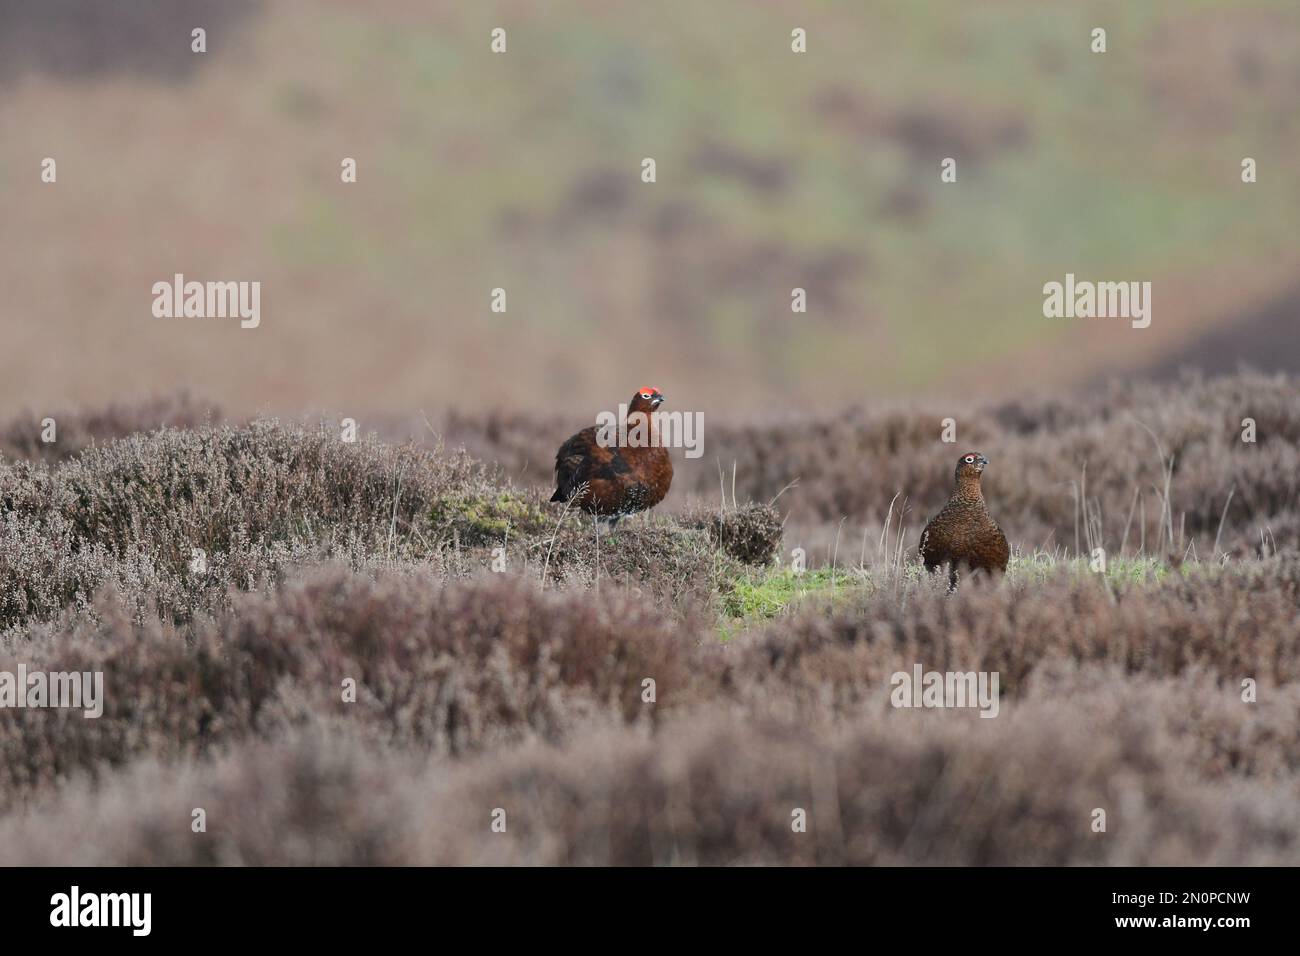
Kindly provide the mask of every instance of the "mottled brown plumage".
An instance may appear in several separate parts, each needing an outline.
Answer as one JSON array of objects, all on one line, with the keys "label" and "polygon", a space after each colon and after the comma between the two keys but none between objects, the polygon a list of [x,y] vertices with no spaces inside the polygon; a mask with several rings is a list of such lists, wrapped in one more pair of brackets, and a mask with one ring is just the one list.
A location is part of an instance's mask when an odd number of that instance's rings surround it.
[{"label": "mottled brown plumage", "polygon": [[667,449],[657,446],[657,432],[652,413],[665,399],[659,389],[647,387],[638,391],[628,406],[626,443],[621,443],[616,434],[613,442],[602,443],[597,426],[585,428],[567,440],[558,451],[555,465],[556,489],[550,501],[573,503],[583,511],[607,521],[612,526],[623,516],[649,509],[663,500],[671,484],[674,469]]},{"label": "mottled brown plumage", "polygon": [[960,457],[956,470],[956,486],[946,505],[927,525],[921,535],[919,552],[927,572],[944,565],[948,566],[950,587],[956,588],[958,570],[983,571],[989,574],[1000,574],[1005,571],[1009,556],[1009,549],[1005,536],[991,517],[981,492],[980,477],[989,460],[977,452],[970,452]]}]

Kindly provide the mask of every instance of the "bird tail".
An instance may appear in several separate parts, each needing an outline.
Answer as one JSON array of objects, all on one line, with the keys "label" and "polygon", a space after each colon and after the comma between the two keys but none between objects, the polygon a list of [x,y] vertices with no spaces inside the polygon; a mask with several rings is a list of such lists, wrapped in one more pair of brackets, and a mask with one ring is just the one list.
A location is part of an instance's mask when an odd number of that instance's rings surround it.
[{"label": "bird tail", "polygon": [[553,494],[549,500],[552,502],[562,502],[566,500],[566,497],[561,489],[557,489]]}]

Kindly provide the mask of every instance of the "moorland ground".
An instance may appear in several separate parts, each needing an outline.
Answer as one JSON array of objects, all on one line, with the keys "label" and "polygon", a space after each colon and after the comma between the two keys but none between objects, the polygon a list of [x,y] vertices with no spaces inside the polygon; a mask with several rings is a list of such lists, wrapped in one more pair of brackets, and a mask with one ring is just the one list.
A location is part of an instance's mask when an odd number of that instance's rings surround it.
[{"label": "moorland ground", "polygon": [[[104,715],[20,708],[0,711],[0,863],[714,863],[1205,864],[1300,862],[1300,405],[1296,379],[1245,373],[973,409],[961,422],[961,448],[939,442],[938,415],[924,408],[711,421],[705,459],[682,462],[666,505],[598,537],[588,519],[549,502],[549,455],[567,432],[539,415],[431,415],[409,442],[396,418],[344,443],[336,423],[231,420],[188,398],[59,415],[56,442],[41,442],[40,416],[19,415],[0,430],[0,670],[102,671]],[[991,457],[984,491],[1015,552],[1003,582],[965,581],[953,595],[916,566],[916,532],[947,495],[956,454],[969,444]],[[891,707],[890,674],[927,669],[999,673],[1000,713]],[[193,809],[206,811],[206,833],[192,832]],[[1104,572],[1089,564],[1095,547],[1108,553]],[[807,813],[806,833],[790,827],[796,809]],[[1256,442],[1242,441],[1244,418],[1254,420]],[[506,832],[492,832],[495,810],[505,810]]]}]

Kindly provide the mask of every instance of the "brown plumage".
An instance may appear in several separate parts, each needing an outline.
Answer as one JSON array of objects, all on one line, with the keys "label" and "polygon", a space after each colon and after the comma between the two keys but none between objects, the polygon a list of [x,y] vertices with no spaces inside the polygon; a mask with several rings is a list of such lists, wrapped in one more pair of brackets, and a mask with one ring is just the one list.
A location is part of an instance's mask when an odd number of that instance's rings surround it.
[{"label": "brown plumage", "polygon": [[659,389],[648,387],[639,390],[628,405],[626,441],[614,434],[614,442],[601,443],[597,426],[587,427],[570,438],[557,451],[555,467],[556,489],[550,501],[574,503],[583,511],[615,525],[621,517],[651,508],[665,497],[672,482],[673,468],[667,449],[657,446],[657,432],[652,413],[665,399]]},{"label": "brown plumage", "polygon": [[921,535],[919,551],[927,571],[933,571],[942,565],[948,566],[950,587],[955,588],[959,569],[997,574],[1004,572],[1009,558],[1009,549],[1005,536],[991,517],[981,492],[980,477],[989,460],[975,451],[960,457],[955,472],[956,486],[946,505],[927,525]]}]

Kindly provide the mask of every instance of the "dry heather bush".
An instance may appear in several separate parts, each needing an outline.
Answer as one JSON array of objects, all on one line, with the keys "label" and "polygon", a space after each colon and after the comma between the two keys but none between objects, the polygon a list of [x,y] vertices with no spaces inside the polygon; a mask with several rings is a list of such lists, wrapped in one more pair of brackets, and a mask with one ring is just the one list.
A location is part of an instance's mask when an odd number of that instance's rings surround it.
[{"label": "dry heather bush", "polygon": [[[720,421],[710,428],[710,455],[736,464],[736,494],[744,500],[769,501],[796,477],[800,482],[780,500],[790,519],[801,526],[818,522],[881,523],[897,493],[908,508],[911,535],[950,492],[953,447],[938,442],[940,419],[956,414],[960,446],[979,447],[994,460],[985,480],[988,497],[1013,542],[1028,550],[1036,546],[1084,549],[1082,495],[1102,525],[1102,544],[1111,549],[1182,552],[1193,543],[1202,557],[1210,557],[1222,521],[1220,548],[1240,557],[1278,546],[1295,547],[1300,535],[1300,384],[1293,378],[1244,372],[1213,379],[1190,375],[1171,383],[1118,384],[1090,397],[1029,399],[982,409],[848,410],[832,415],[783,414],[747,423]],[[558,440],[553,423],[525,415],[499,413],[477,416],[449,412],[438,425],[442,438],[511,473],[546,482]],[[165,401],[62,421],[57,453],[38,443],[30,415],[11,424],[0,447],[18,456],[68,455],[90,437],[103,440],[166,422],[195,426],[201,413],[197,404],[182,396],[171,409]],[[716,473],[687,464],[676,470],[673,500],[716,498]],[[1242,418],[1255,419],[1258,442],[1241,442]],[[1173,459],[1168,510],[1162,501],[1165,463]]]},{"label": "dry heather bush", "polygon": [[[1053,401],[959,414],[959,444],[981,449],[993,460],[984,481],[987,498],[1010,537],[1028,550],[1039,544],[1083,550],[1083,537],[1076,542],[1076,486],[1081,485],[1092,509],[1100,512],[1105,546],[1117,552],[1134,508],[1127,544],[1133,550],[1144,540],[1148,552],[1158,550],[1164,460],[1174,460],[1169,499],[1174,531],[1197,537],[1201,555],[1209,558],[1221,517],[1225,519],[1222,546],[1240,554],[1253,553],[1261,526],[1271,525],[1279,539],[1294,547],[1300,503],[1300,388],[1292,379],[1246,375],[1210,381],[1190,377],[1176,384],[1116,387],[1101,395],[1069,404]],[[939,420],[954,411],[939,414],[854,412],[832,420],[795,419],[785,426],[759,425],[735,434],[714,428],[712,453],[738,462],[739,494],[768,498],[797,476],[801,482],[783,500],[793,519],[835,521],[844,516],[882,520],[895,493],[904,493],[914,512],[935,510],[949,495],[956,452],[938,442]],[[1241,420],[1255,418],[1258,442],[1243,443]],[[1234,495],[1224,518],[1229,491]]]},{"label": "dry heather bush", "polygon": [[[315,864],[667,864],[1190,865],[1293,864],[1300,858],[1300,812],[1294,799],[1295,781],[1240,777],[1226,783],[1190,774],[1195,747],[1171,734],[1168,711],[1182,709],[1182,687],[1146,682],[1079,693],[1063,707],[1058,699],[1028,699],[995,720],[929,711],[891,711],[831,731],[766,720],[744,723],[707,713],[668,722],[653,736],[637,730],[592,730],[564,750],[530,745],[458,765],[436,764],[318,729],[273,743],[249,742],[210,764],[187,764],[177,771],[146,761],[99,790],[79,783],[40,808],[0,821],[0,863],[25,865],[55,859],[76,865]],[[210,827],[201,840],[193,837],[186,808],[204,806]],[[498,806],[507,813],[507,833],[492,834],[487,823]],[[1107,833],[1090,830],[1096,806],[1107,810]],[[807,833],[792,831],[794,809],[807,813]]]},{"label": "dry heather bush", "polygon": [[[103,671],[107,701],[100,720],[61,710],[5,710],[0,722],[0,863],[1299,863],[1300,557],[1187,565],[1158,581],[1026,568],[999,587],[965,585],[955,594],[897,567],[722,643],[704,606],[780,542],[781,518],[769,507],[637,516],[597,539],[590,522],[458,455],[366,440],[344,445],[332,429],[260,424],[135,433],[60,462],[0,462],[0,670]],[[987,494],[1014,541],[1074,546],[1075,492],[1085,461],[1087,509],[1113,552],[1138,491],[1129,544],[1169,550],[1170,520],[1208,557],[1228,489],[1235,488],[1221,544],[1240,556],[1256,546],[1264,523],[1285,549],[1300,531],[1300,412],[1292,380],[1248,376],[1116,389],[1098,400],[1033,402],[976,412],[959,424],[962,440],[991,454]],[[933,414],[888,411],[710,429],[722,457],[738,460],[736,495],[762,502],[799,477],[780,505],[811,520],[881,519],[900,489],[922,511],[946,497],[952,469]],[[889,675],[919,663],[927,669],[998,671],[1003,695],[1000,717],[889,707]],[[504,419],[480,441],[522,456],[547,431]],[[1153,487],[1164,485],[1154,439],[1175,462],[1162,542]],[[717,495],[707,469],[681,468],[677,493]],[[500,805],[511,815],[508,835],[489,834],[487,816]],[[131,422],[87,420],[82,437],[124,430]],[[210,833],[195,840],[187,810],[206,807]],[[477,575],[504,544],[510,572]],[[1240,443],[1240,418],[1256,418],[1259,444]],[[790,832],[792,808],[808,810],[809,833]],[[1092,807],[1108,811],[1108,834],[1090,832]],[[1257,704],[1239,699],[1245,677],[1259,681]],[[207,570],[191,572],[191,548],[206,551]],[[357,680],[357,702],[342,702],[342,680]],[[655,679],[657,703],[641,702],[643,679]]]},{"label": "dry heather bush", "polygon": [[718,594],[737,573],[737,561],[718,551],[705,530],[690,527],[668,517],[643,515],[624,522],[613,532],[603,530],[598,535],[590,519],[569,513],[548,533],[529,538],[517,545],[531,566],[547,584],[562,583],[572,586],[591,586],[600,580],[637,588],[677,609],[712,603]]},{"label": "dry heather bush", "polygon": [[[531,582],[507,576],[445,582],[440,576],[414,571],[384,573],[378,580],[341,569],[325,569],[286,584],[273,593],[242,595],[229,616],[195,627],[190,641],[156,623],[137,625],[122,617],[62,632],[33,628],[30,643],[0,654],[0,670],[15,671],[19,662],[41,671],[103,672],[106,698],[102,718],[85,720],[80,712],[14,709],[0,724],[0,795],[26,794],[64,779],[72,772],[120,764],[143,754],[165,759],[198,754],[231,741],[278,733],[317,714],[333,714],[386,740],[440,753],[458,754],[534,735],[554,740],[590,720],[650,721],[659,711],[642,703],[642,679],[654,678],[661,700],[687,701],[691,637],[642,599],[610,589],[595,600],[583,592],[542,592]],[[342,702],[342,682],[349,677],[357,683],[356,703]]]},{"label": "dry heather bush", "polygon": [[723,544],[709,533],[707,522],[677,519],[670,516],[643,514],[624,519],[615,529],[599,528],[591,517],[567,507],[550,504],[540,492],[503,489],[492,494],[448,499],[434,506],[432,526],[440,541],[451,539],[451,547],[481,568],[490,566],[496,547],[504,548],[508,558],[547,584],[565,583],[591,587],[601,579],[646,589],[680,607],[710,602],[736,573],[737,564]]},{"label": "dry heather bush", "polygon": [[862,589],[832,607],[808,606],[767,626],[762,632],[711,654],[722,691],[750,700],[769,698],[792,707],[849,709],[877,699],[890,674],[921,664],[929,670],[998,671],[1003,694],[1016,695],[1037,669],[1064,663],[1109,666],[1118,681],[1125,675],[1175,677],[1191,670],[1209,674],[1231,691],[1247,676],[1272,687],[1300,682],[1300,558],[1265,561],[1247,570],[1203,568],[1156,582],[1139,582],[1112,588],[1097,577],[1060,571],[1041,580],[1002,587],[969,587],[951,598],[942,587],[925,581],[902,601],[891,591]]},{"label": "dry heather bush", "polygon": [[[1028,702],[997,719],[900,710],[828,733],[797,724],[698,719],[652,741],[617,732],[560,754],[545,750],[493,759],[462,774],[424,834],[419,858],[436,863],[625,864],[850,864],[995,865],[1255,863],[1294,862],[1300,855],[1293,777],[1284,782],[1234,780],[1230,786],[1201,782],[1185,769],[1187,748],[1165,734],[1137,693],[1115,706],[1110,691],[1099,708],[1086,698],[1064,708],[1055,700]],[[487,805],[517,808],[504,840],[476,838],[472,823]],[[1090,832],[1091,810],[1100,806],[1109,812],[1107,836]],[[808,833],[791,832],[792,809],[808,811]]]},{"label": "dry heather bush", "polygon": [[716,510],[698,509],[688,513],[683,520],[686,525],[706,529],[714,546],[744,563],[752,565],[765,565],[771,562],[782,542],[783,522],[778,511],[770,505],[749,504],[744,506],[725,508]]},{"label": "dry heather bush", "polygon": [[[65,460],[78,454],[93,443],[102,443],[138,433],[155,431],[161,428],[194,428],[220,421],[223,417],[219,409],[184,392],[129,404],[115,403],[103,408],[86,411],[67,410],[44,414],[29,412],[12,417],[7,424],[0,426],[0,458],[53,461]],[[42,440],[42,422],[48,416],[56,421],[56,440],[48,443]]]},{"label": "dry heather bush", "polygon": [[[132,614],[183,623],[205,613],[228,611],[230,592],[274,585],[291,567],[342,559],[355,567],[419,560],[455,576],[489,564],[493,547],[505,546],[513,560],[554,581],[594,582],[598,575],[653,588],[683,606],[710,598],[730,571],[726,558],[702,530],[667,519],[637,518],[606,537],[598,559],[594,529],[579,516],[547,502],[534,490],[517,491],[463,453],[383,444],[373,437],[345,444],[332,429],[289,426],[265,420],[248,426],[160,430],[89,448],[78,457],[54,467],[25,461],[0,465],[0,632],[49,619],[68,606],[87,610],[96,590],[111,589]],[[195,550],[204,552],[203,567],[192,562]]]},{"label": "dry heather bush", "polygon": [[55,512],[29,521],[9,513],[0,518],[0,644],[22,640],[26,627],[33,623],[69,619],[81,614],[96,620],[104,608],[95,595],[112,596],[117,607],[140,621],[160,618],[173,622],[184,622],[204,613],[229,609],[232,591],[268,585],[288,568],[319,560],[331,554],[348,555],[347,542],[275,542],[257,545],[245,543],[229,552],[210,554],[206,571],[198,576],[161,561],[155,551],[142,542],[133,542],[122,553],[78,535],[67,519]]},{"label": "dry heather bush", "polygon": [[[882,519],[895,493],[904,493],[914,510],[930,512],[947,499],[952,483],[953,446],[939,444],[939,419],[957,415],[959,446],[978,447],[993,460],[985,477],[985,494],[1011,538],[1024,546],[1061,545],[1076,551],[1075,486],[1083,483],[1088,502],[1101,512],[1105,546],[1118,551],[1132,506],[1137,505],[1126,544],[1133,550],[1143,539],[1149,552],[1158,547],[1163,479],[1161,453],[1175,461],[1169,499],[1175,531],[1199,538],[1200,553],[1209,558],[1230,490],[1234,491],[1221,544],[1244,554],[1256,548],[1260,526],[1268,523],[1288,536],[1300,509],[1300,392],[1289,378],[1245,375],[1211,381],[1187,378],[1178,384],[1121,386],[1073,403],[1045,402],[971,412],[850,414],[827,420],[794,419],[786,427],[762,425],[735,434],[716,427],[711,453],[740,462],[741,494],[768,498],[797,476],[801,484],[788,495],[787,508],[796,520]],[[1242,418],[1256,418],[1258,444],[1242,442]]]},{"label": "dry heather bush", "polygon": [[[227,608],[229,591],[266,584],[291,566],[331,558],[352,560],[428,557],[441,547],[427,518],[434,503],[448,496],[485,493],[493,487],[485,471],[462,454],[434,454],[410,446],[390,447],[371,439],[345,444],[331,431],[284,427],[275,422],[259,422],[244,428],[166,429],[91,448],[55,469],[23,461],[0,468],[0,628],[48,618],[67,605],[85,606],[95,590],[110,586],[135,614],[185,622],[200,612]],[[205,552],[203,568],[191,564],[195,549]]]},{"label": "dry heather bush", "polygon": [[[402,789],[417,777],[418,758],[379,760],[383,748],[327,725],[280,742],[248,741],[211,763],[190,761],[170,763],[151,757],[140,760],[103,787],[81,776],[47,806],[9,815],[0,825],[15,838],[0,847],[0,865],[78,860],[90,865],[160,865],[167,861],[189,865],[379,865],[404,860],[409,823],[403,816]],[[196,836],[191,830],[191,809],[204,808],[209,832]],[[43,831],[42,823],[56,814],[62,819],[62,836]]]},{"label": "dry heather bush", "polygon": [[[980,409],[846,410],[834,415],[772,415],[746,423],[718,421],[710,426],[709,456],[736,465],[735,493],[743,500],[769,501],[796,478],[799,483],[780,499],[789,519],[800,525],[837,521],[882,524],[896,494],[908,505],[912,548],[922,523],[950,494],[953,464],[961,448],[978,447],[993,460],[985,478],[986,497],[1012,542],[1029,551],[1038,546],[1086,551],[1076,488],[1081,484],[1091,512],[1099,513],[1105,548],[1181,553],[1194,541],[1201,557],[1210,557],[1222,517],[1220,548],[1239,556],[1257,553],[1262,530],[1269,529],[1280,546],[1295,547],[1300,534],[1300,385],[1294,378],[1245,373],[1208,380],[1190,375],[1170,384],[1118,384],[1092,397],[1067,400],[1045,398]],[[545,423],[522,415],[481,418],[459,416],[448,419],[443,435],[516,474],[549,475],[555,440]],[[678,467],[672,492],[676,501],[717,498],[716,474],[705,467]],[[959,447],[940,443],[940,421],[956,416]],[[1163,510],[1164,466],[1173,459],[1168,514]],[[1241,441],[1243,418],[1256,420],[1257,443]],[[1161,538],[1161,522],[1172,523],[1177,549]]]},{"label": "dry heather bush", "polygon": [[224,552],[245,542],[264,543],[316,537],[322,529],[338,527],[378,551],[399,533],[404,540],[424,523],[433,505],[445,496],[490,491],[489,479],[481,467],[462,454],[435,454],[409,446],[388,446],[371,437],[346,444],[333,429],[284,426],[276,421],[258,421],[249,426],[159,431],[91,449],[55,472],[55,479],[72,499],[70,517],[85,537],[120,550],[139,540],[154,547],[165,560],[188,566],[192,547]]},{"label": "dry heather bush", "polygon": [[1300,707],[1300,684],[1261,684],[1257,701],[1247,704],[1242,698],[1242,688],[1207,672],[1189,669],[1176,678],[1137,677],[1124,673],[1123,668],[1055,661],[1036,668],[1020,698],[1045,709],[1055,703],[1064,711],[1073,711],[1080,700],[1114,721],[1126,716],[1120,712],[1132,710],[1179,750],[1184,769],[1199,780],[1226,783],[1239,779],[1265,779],[1277,782],[1300,783],[1300,738],[1296,725]]},{"label": "dry heather bush", "polygon": [[[0,667],[105,671],[107,706],[98,722],[54,711],[13,711],[0,724],[1,790],[11,811],[0,824],[4,863],[589,863],[1256,864],[1300,861],[1295,790],[1300,771],[1297,591],[1300,561],[1277,560],[1234,573],[1205,571],[1108,593],[1096,580],[1058,571],[1035,588],[914,588],[906,597],[869,591],[825,611],[808,608],[721,648],[698,640],[708,623],[670,617],[645,598],[614,590],[541,591],[534,582],[501,575],[456,581],[415,569],[385,572],[376,580],[342,569],[322,570],[268,593],[239,596],[232,615],[193,628],[189,642],[156,624],[146,629],[124,620],[68,632],[34,627],[21,654],[0,656]],[[917,663],[933,669],[998,669],[1004,688],[1000,717],[889,707],[889,674]],[[195,841],[178,806],[207,808],[210,833]],[[485,822],[495,806],[508,809],[509,835],[490,835]],[[1259,703],[1240,701],[1240,677],[1259,679]],[[1092,808],[1108,810],[1108,835],[1090,832]],[[789,830],[794,807],[809,811],[808,834]],[[358,679],[357,703],[341,703],[341,680]],[[657,682],[657,703],[641,703],[642,678]]]}]

